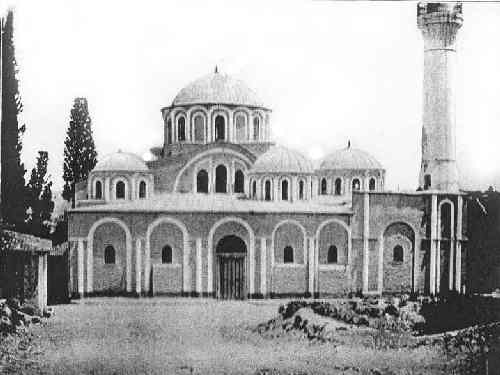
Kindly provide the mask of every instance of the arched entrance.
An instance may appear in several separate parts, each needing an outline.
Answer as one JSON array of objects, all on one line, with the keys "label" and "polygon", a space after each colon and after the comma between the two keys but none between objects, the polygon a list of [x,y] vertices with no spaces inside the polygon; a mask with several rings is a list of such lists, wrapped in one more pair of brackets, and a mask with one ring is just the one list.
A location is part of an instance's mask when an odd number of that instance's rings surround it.
[{"label": "arched entrance", "polygon": [[240,237],[233,235],[229,235],[222,238],[217,244],[216,250],[218,271],[217,294],[218,298],[225,299],[244,299],[246,294],[245,287],[245,258],[247,250],[246,244]]}]

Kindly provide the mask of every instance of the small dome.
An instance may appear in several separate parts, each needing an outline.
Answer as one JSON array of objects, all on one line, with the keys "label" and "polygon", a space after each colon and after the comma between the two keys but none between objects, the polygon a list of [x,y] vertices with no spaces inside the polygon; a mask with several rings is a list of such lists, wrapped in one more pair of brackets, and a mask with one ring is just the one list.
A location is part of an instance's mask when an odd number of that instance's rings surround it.
[{"label": "small dome", "polygon": [[192,82],[182,89],[180,91],[172,102],[172,106],[190,105],[197,104],[223,104],[238,105],[254,107],[264,107],[262,103],[258,98],[255,92],[252,90],[242,81],[234,79],[225,74],[219,73],[216,68],[215,72],[204,76]]},{"label": "small dome", "polygon": [[320,165],[320,170],[336,170],[340,169],[355,170],[384,170],[383,166],[371,155],[364,151],[347,146],[349,147],[334,152],[326,156],[322,161]]},{"label": "small dome", "polygon": [[112,154],[107,155],[100,160],[92,171],[147,171],[149,170],[142,158],[132,153],[128,153],[119,151]]},{"label": "small dome", "polygon": [[288,173],[311,174],[314,170],[312,162],[300,153],[299,152],[282,147],[275,146],[271,148],[257,159],[250,172],[253,173]]}]

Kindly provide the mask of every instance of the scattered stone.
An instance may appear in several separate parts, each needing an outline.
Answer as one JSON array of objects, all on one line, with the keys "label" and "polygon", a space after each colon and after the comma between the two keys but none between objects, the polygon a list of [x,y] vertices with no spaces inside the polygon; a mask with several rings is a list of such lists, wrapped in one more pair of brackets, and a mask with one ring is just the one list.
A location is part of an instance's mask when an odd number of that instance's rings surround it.
[{"label": "scattered stone", "polygon": [[389,305],[384,309],[385,314],[388,314],[392,316],[397,317],[399,316],[399,311],[397,307],[393,305]]}]

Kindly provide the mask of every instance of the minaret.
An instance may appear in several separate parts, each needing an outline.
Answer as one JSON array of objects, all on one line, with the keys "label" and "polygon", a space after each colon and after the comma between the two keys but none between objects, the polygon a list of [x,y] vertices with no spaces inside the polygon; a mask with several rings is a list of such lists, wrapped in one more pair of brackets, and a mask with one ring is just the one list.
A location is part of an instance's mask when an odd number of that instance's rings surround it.
[{"label": "minaret", "polygon": [[424,3],[418,3],[417,11],[418,25],[422,32],[424,40],[424,67],[423,100],[422,149],[422,156],[419,186],[424,189],[439,190],[453,192],[457,192],[459,188],[456,155],[455,95],[456,85],[456,39],[457,33],[463,22],[461,3]]}]

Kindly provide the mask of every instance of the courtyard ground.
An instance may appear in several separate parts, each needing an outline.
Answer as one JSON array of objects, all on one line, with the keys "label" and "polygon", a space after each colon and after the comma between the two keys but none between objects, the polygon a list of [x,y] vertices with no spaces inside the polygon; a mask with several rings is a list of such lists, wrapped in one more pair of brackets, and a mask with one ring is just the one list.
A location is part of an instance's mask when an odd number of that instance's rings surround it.
[{"label": "courtyard ground", "polygon": [[54,307],[55,316],[46,321],[45,325],[32,328],[41,354],[36,357],[37,365],[25,373],[60,374],[290,374],[353,374],[357,373],[374,374],[393,374],[440,373],[444,359],[437,349],[422,347],[411,351],[401,350],[378,351],[356,344],[351,345],[313,344],[293,337],[270,339],[264,338],[244,327],[254,326],[275,316],[279,305],[287,301],[281,300],[247,301],[218,301],[209,299],[153,298],[136,299],[130,298],[92,298]]}]

